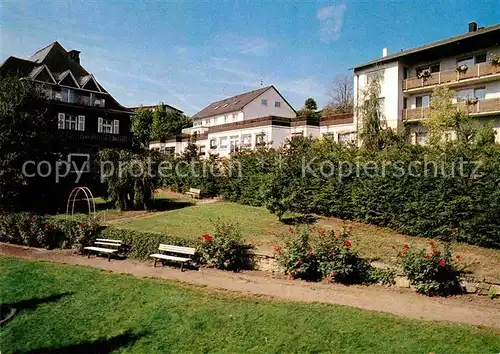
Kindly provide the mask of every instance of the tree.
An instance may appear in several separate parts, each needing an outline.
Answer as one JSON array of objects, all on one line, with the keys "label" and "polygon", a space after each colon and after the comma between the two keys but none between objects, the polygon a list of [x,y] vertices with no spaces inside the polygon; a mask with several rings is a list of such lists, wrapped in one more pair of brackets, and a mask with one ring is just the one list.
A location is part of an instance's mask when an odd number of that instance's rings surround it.
[{"label": "tree", "polygon": [[382,144],[382,139],[381,135],[382,129],[382,122],[384,118],[380,108],[379,95],[380,97],[380,78],[375,77],[370,80],[366,88],[362,92],[361,98],[363,99],[363,102],[359,108],[358,114],[358,118],[361,122],[360,131],[360,138],[361,136],[363,146],[368,149],[380,149]]},{"label": "tree", "polygon": [[[1,76],[0,81],[0,210],[9,210],[23,208],[29,205],[46,203],[44,194],[49,193],[52,188],[48,188],[47,184],[54,181],[49,178],[42,178],[36,174],[33,178],[26,175],[36,172],[34,165],[43,160],[51,161],[55,158],[49,155],[57,142],[52,138],[57,126],[56,116],[48,113],[47,102],[43,90],[31,81],[12,76]],[[28,172],[23,174],[23,165],[30,160],[34,162]],[[36,191],[36,199],[32,194]]]},{"label": "tree", "polygon": [[307,98],[309,99],[306,99],[304,106],[307,110],[314,111],[318,110],[317,109],[317,105],[316,101],[312,98]]},{"label": "tree", "polygon": [[165,111],[161,105],[154,111],[153,117],[153,121],[151,135],[151,140],[163,140],[169,136],[180,134],[183,128],[186,128],[192,126],[192,123],[190,118],[177,111]]},{"label": "tree", "polygon": [[342,74],[336,76],[333,82],[333,86],[330,95],[330,100],[326,107],[327,112],[334,114],[351,113],[353,112],[353,80],[352,76],[346,74]]},{"label": "tree", "polygon": [[135,112],[135,113],[132,117],[132,131],[137,139],[141,144],[142,146],[147,147],[152,139],[151,138],[152,129],[153,121],[153,113],[150,109],[141,108]]}]

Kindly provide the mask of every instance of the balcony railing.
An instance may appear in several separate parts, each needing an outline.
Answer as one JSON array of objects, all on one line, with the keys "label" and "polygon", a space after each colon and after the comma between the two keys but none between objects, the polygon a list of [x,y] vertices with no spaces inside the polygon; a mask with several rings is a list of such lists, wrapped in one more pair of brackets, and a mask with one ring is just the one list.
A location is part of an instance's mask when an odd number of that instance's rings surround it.
[{"label": "balcony railing", "polygon": [[429,74],[430,76],[421,78],[415,77],[403,80],[403,90],[408,90],[432,86],[434,85],[448,83],[456,83],[465,80],[476,78],[480,78],[496,74],[500,74],[500,65],[494,65],[488,62],[477,64],[469,68],[464,72],[459,72],[455,70],[443,71]]},{"label": "balcony railing", "polygon": [[113,142],[121,143],[126,144],[131,144],[133,140],[132,135],[123,135],[100,133],[91,133],[82,131],[68,130],[58,130],[59,136],[66,139],[77,140],[82,140],[98,142],[98,141]]},{"label": "balcony railing", "polygon": [[[465,102],[460,102],[456,104],[457,110],[463,110],[467,111],[471,115],[483,114],[487,113],[500,112],[500,98],[480,100],[476,101],[478,102],[466,104]],[[407,109],[403,109],[402,114],[403,120],[416,120],[426,118],[430,109],[429,107],[421,107],[423,108]]]},{"label": "balcony railing", "polygon": [[105,99],[101,98],[97,98],[93,96],[76,95],[70,96],[66,95],[59,92],[52,92],[49,96],[52,100],[61,102],[78,104],[88,106],[105,108]]}]

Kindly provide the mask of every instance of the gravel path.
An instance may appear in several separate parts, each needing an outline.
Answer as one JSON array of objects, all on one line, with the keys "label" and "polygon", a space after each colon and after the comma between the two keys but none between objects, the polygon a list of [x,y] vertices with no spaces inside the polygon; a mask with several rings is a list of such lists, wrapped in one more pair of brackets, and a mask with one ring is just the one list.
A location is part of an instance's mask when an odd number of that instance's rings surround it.
[{"label": "gravel path", "polygon": [[368,310],[379,311],[409,318],[440,321],[445,321],[500,328],[500,301],[474,295],[466,295],[444,298],[431,298],[416,294],[410,289],[391,288],[379,286],[345,286],[337,284],[319,283],[312,283],[296,280],[290,280],[259,271],[251,271],[239,273],[224,272],[212,269],[190,270],[181,273],[178,268],[170,267],[152,268],[152,262],[143,262],[132,260],[110,260],[98,257],[89,258],[73,254],[70,250],[47,250],[4,244],[0,244],[0,256],[21,258],[95,267],[114,272],[130,274],[141,277],[156,277],[226,290],[259,295],[263,295],[285,300],[329,303],[350,306]]}]

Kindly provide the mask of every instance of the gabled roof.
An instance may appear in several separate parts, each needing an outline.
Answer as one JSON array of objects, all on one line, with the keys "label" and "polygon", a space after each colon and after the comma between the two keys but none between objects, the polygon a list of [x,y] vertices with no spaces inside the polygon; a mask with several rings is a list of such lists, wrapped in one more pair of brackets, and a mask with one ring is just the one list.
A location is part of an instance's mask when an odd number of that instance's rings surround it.
[{"label": "gabled roof", "polygon": [[263,93],[272,88],[273,88],[277,91],[273,86],[269,86],[258,89],[234,96],[217,101],[212,103],[191,117],[194,119],[207,117],[241,110],[245,106]]},{"label": "gabled roof", "polygon": [[[59,74],[58,79],[58,84],[62,85],[62,83],[67,77],[71,78],[71,80],[76,88],[80,88],[78,82],[72,73],[69,69]],[[65,86],[69,86],[71,85],[67,85]]]},{"label": "gabled roof", "polygon": [[500,37],[500,24],[490,26],[481,28],[480,28],[473,32],[467,32],[467,33],[451,37],[447,39],[437,41],[424,45],[418,47],[412,48],[405,50],[380,58],[361,64],[352,68],[356,70],[366,67],[393,61],[399,58],[420,52],[436,48],[437,47],[457,43],[460,41],[472,39],[476,40],[480,36],[487,34],[490,34],[497,37],[497,44]]},{"label": "gabled roof", "polygon": [[41,73],[45,71],[49,77],[52,83],[55,84],[57,83],[54,77],[46,65],[43,65],[36,67],[32,70],[28,76],[34,80],[43,81],[43,80],[37,78],[39,77]]}]

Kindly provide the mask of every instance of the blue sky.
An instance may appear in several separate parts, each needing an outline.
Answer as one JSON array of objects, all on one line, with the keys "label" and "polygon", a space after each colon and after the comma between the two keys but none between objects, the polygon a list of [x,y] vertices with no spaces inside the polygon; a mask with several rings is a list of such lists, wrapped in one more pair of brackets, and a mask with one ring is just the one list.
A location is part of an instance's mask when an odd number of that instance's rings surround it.
[{"label": "blue sky", "polygon": [[147,2],[139,1],[14,1],[0,0],[0,61],[12,55],[26,58],[40,48],[57,39],[67,50],[76,49],[81,51],[81,64],[121,103],[127,106],[165,102],[178,107],[191,115],[213,101],[259,87],[262,81],[264,85],[274,84],[296,109],[300,108],[307,97],[314,97],[321,108],[327,103],[332,82],[337,74],[350,73],[348,68],[381,56],[382,48],[389,47],[389,53],[466,32],[468,22],[474,20],[484,27],[500,22],[499,0],[485,1],[473,6],[470,1],[302,1],[265,2],[261,1],[178,1]]}]

